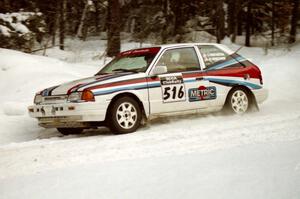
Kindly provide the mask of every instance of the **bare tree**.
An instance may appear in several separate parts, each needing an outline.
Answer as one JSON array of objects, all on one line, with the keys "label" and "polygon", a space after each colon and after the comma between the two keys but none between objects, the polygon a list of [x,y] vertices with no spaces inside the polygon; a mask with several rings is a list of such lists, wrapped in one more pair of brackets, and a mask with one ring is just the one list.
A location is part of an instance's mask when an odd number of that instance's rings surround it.
[{"label": "bare tree", "polygon": [[173,35],[176,35],[181,33],[180,29],[181,29],[184,24],[184,19],[183,14],[184,16],[183,9],[183,1],[181,0],[177,0],[173,2],[174,10],[173,9],[174,14],[174,18],[175,18],[174,22],[174,26]]},{"label": "bare tree", "polygon": [[272,0],[271,11],[271,16],[272,14],[271,19],[271,46],[274,46],[275,34],[275,0]]},{"label": "bare tree", "polygon": [[167,22],[170,15],[170,4],[169,0],[164,0],[163,3],[163,7],[162,7],[164,15],[165,22],[163,26],[163,31],[161,33],[161,39],[163,44],[167,43],[167,41],[169,34],[168,36],[167,26],[168,26]]},{"label": "bare tree", "polygon": [[250,38],[251,34],[252,18],[252,0],[248,0],[247,5],[247,9],[246,24],[246,31],[245,42],[245,46],[250,46]]},{"label": "bare tree", "polygon": [[66,19],[66,12],[67,4],[67,0],[60,0],[60,16],[59,21],[60,19],[59,28],[60,35],[59,39],[60,49],[63,50],[64,50],[65,45],[64,47],[64,43],[65,35]]},{"label": "bare tree", "polygon": [[108,38],[107,47],[107,56],[112,57],[117,55],[120,51],[120,45],[121,47],[120,38],[120,5],[119,0],[108,0],[108,8],[107,27],[107,34]]},{"label": "bare tree", "polygon": [[216,31],[217,43],[220,43],[223,38],[224,40],[225,34],[225,12],[223,7],[224,5],[224,1],[222,0],[217,0],[216,3],[216,17]]},{"label": "bare tree", "polygon": [[235,27],[236,23],[235,17],[236,9],[235,11],[236,7],[235,9],[236,5],[235,7],[236,2],[235,4],[236,1],[232,0],[228,0],[227,17],[227,22],[228,26],[227,27],[227,36],[229,36],[233,34],[234,32]]},{"label": "bare tree", "polygon": [[83,36],[83,28],[85,24],[84,24],[86,20],[88,10],[89,6],[89,0],[86,0],[85,3],[85,5],[82,13],[80,22],[77,32],[76,36],[79,38],[82,38]]},{"label": "bare tree", "polygon": [[55,11],[53,15],[54,16],[52,20],[51,20],[49,24],[50,28],[49,27],[50,33],[52,36],[52,46],[55,46],[56,44],[56,35],[58,27],[59,22],[60,20],[59,21],[60,11],[60,1],[57,1],[56,6]]},{"label": "bare tree", "polygon": [[291,25],[290,34],[289,43],[294,43],[296,41],[297,27],[298,20],[299,16],[299,0],[293,0],[293,5],[294,3],[292,13]]}]

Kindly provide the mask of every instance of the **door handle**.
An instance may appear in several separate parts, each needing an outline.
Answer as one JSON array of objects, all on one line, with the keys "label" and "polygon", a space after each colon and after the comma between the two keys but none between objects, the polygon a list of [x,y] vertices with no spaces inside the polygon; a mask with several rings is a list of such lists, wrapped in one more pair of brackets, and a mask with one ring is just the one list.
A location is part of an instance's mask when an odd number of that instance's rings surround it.
[{"label": "door handle", "polygon": [[196,77],[196,81],[201,81],[205,79],[202,77]]}]

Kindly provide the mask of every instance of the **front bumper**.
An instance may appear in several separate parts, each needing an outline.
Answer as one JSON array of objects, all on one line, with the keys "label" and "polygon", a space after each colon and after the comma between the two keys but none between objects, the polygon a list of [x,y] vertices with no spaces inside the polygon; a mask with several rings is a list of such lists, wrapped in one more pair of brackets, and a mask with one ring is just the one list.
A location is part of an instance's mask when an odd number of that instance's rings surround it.
[{"label": "front bumper", "polygon": [[91,126],[91,123],[97,122],[101,122],[105,120],[106,111],[109,103],[86,102],[81,103],[69,103],[57,104],[37,105],[29,106],[28,108],[30,116],[38,119],[40,126],[47,128],[51,128],[53,127],[57,128],[70,127],[68,128],[75,127],[87,127]]}]

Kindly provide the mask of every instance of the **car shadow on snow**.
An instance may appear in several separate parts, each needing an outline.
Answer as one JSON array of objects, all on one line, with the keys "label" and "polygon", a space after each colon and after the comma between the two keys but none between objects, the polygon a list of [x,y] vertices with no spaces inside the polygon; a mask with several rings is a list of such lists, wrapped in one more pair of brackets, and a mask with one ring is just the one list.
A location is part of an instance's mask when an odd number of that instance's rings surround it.
[{"label": "car shadow on snow", "polygon": [[82,132],[84,133],[78,134],[64,135],[59,132],[54,128],[46,129],[42,129],[38,134],[37,140],[38,139],[48,139],[57,138],[61,139],[76,138],[84,137],[99,136],[106,136],[113,135],[113,134],[108,128],[102,127],[98,127],[100,128],[92,129],[87,129]]},{"label": "car shadow on snow", "polygon": [[[183,122],[187,120],[205,120],[211,118],[220,118],[218,119],[225,117],[229,119],[230,117],[235,115],[226,114],[223,112],[215,112],[217,113],[203,114],[199,113],[195,114],[189,114],[176,116],[162,117],[158,117],[147,122],[147,123],[140,126],[136,133],[140,133],[144,131],[147,132],[152,129],[150,128],[152,127],[157,127],[170,124],[176,122]],[[117,135],[108,129],[109,128],[103,127],[97,127],[99,128],[90,129],[86,129],[80,134],[63,135],[56,130],[55,128],[47,129],[42,129],[38,134],[37,140],[38,139],[50,139],[54,138],[62,139],[79,138],[97,136],[113,136]]]}]

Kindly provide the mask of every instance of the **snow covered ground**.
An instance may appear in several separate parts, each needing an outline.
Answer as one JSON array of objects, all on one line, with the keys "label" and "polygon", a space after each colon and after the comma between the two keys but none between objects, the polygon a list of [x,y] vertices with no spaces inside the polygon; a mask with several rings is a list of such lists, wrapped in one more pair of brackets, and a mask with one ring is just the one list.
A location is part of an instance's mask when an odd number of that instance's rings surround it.
[{"label": "snow covered ground", "polygon": [[[63,52],[56,50],[49,51],[48,56],[52,58],[30,55],[4,49],[0,49],[0,182],[0,198],[147,198],[295,198],[300,198],[300,136],[300,75],[299,71],[300,57],[300,45],[292,47],[290,51],[283,49],[271,49],[266,56],[262,48],[244,48],[239,52],[261,67],[265,84],[270,92],[269,100],[260,106],[260,112],[239,116],[206,115],[155,121],[133,134],[114,136],[107,129],[91,130],[81,135],[61,136],[53,129],[45,130],[37,126],[37,122],[27,116],[26,106],[31,103],[35,92],[44,88],[66,81],[92,75],[98,71],[103,62],[93,58],[97,52],[103,52],[104,42],[94,43],[89,41],[85,43],[70,42],[70,48],[78,49],[79,44],[82,51]],[[125,49],[139,46],[131,43],[123,45]],[[238,46],[230,45],[234,50]]]}]

